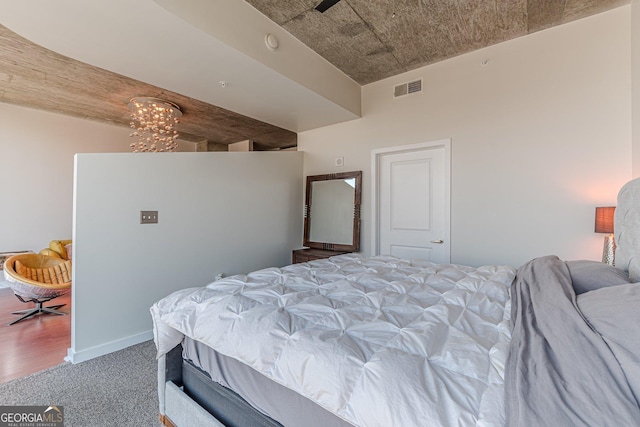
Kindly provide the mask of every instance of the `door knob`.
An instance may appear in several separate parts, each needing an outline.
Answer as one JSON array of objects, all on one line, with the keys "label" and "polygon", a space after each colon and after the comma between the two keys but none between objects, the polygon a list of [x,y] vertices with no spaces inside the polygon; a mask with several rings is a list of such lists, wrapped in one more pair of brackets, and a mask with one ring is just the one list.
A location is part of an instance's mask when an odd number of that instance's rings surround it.
[{"label": "door knob", "polygon": [[436,240],[432,240],[431,243],[440,244],[444,243],[444,241],[440,239]]}]

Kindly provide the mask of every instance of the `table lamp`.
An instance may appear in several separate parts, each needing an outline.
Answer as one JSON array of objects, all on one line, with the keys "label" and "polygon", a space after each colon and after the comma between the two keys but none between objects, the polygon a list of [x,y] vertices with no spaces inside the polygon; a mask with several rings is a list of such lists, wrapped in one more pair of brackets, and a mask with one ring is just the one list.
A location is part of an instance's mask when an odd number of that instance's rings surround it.
[{"label": "table lamp", "polygon": [[615,251],[616,247],[614,234],[614,220],[615,206],[610,207],[596,207],[595,222],[595,233],[606,233],[604,242],[602,262],[611,265],[615,265]]}]

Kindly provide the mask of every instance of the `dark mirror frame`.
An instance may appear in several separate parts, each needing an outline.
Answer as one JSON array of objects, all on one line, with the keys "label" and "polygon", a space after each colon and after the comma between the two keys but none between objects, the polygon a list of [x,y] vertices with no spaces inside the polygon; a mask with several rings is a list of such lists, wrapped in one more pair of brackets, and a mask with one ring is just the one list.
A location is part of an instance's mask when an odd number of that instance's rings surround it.
[{"label": "dark mirror frame", "polygon": [[[307,247],[311,248],[335,251],[358,252],[360,247],[360,219],[361,197],[362,171],[349,172],[319,175],[307,176],[306,181],[306,192],[304,216],[304,228],[303,245]],[[315,242],[309,240],[312,219],[311,216],[311,209],[313,197],[312,192],[312,183],[318,181],[339,180],[350,179],[355,178],[355,182],[353,210],[353,227],[352,242],[350,245],[331,242]]]}]

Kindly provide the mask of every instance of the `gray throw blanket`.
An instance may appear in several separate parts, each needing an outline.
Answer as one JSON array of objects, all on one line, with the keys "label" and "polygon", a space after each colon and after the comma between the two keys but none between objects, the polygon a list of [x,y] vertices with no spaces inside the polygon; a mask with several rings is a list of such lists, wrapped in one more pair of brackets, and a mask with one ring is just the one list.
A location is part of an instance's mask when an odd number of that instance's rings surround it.
[{"label": "gray throw blanket", "polygon": [[542,426],[547,427],[572,426],[640,426],[640,410],[620,365],[600,335],[588,325],[576,304],[576,296],[573,290],[569,271],[565,263],[553,255],[533,260],[519,268],[512,292],[512,317],[514,325],[509,357],[505,372],[508,425],[525,427]]}]

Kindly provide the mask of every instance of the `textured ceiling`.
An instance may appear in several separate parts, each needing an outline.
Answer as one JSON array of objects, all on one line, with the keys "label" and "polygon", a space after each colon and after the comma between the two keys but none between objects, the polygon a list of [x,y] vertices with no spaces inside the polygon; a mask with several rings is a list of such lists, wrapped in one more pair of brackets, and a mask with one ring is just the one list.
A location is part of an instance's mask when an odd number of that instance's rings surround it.
[{"label": "textured ceiling", "polygon": [[[458,55],[627,4],[627,0],[342,0],[322,14],[314,9],[321,0],[246,0],[252,5],[360,84],[365,84]],[[257,149],[275,149],[295,146],[297,138],[295,133],[207,103],[71,59],[32,43],[0,25],[0,101],[105,122],[128,126],[129,120],[125,106],[130,98],[137,96],[152,96],[168,99],[182,107],[184,114],[178,129],[184,139],[195,141],[208,140],[209,150],[225,150],[227,144],[247,139],[253,140]],[[244,102],[257,102],[247,98]]]},{"label": "textured ceiling", "polygon": [[0,101],[92,120],[125,126],[129,126],[130,118],[126,106],[132,97],[141,96],[154,97],[170,100],[181,107],[183,115],[177,128],[181,139],[194,142],[207,141],[209,151],[225,151],[228,144],[245,140],[252,140],[256,150],[266,150],[296,147],[298,137],[295,133],[221,108],[204,102],[77,61],[36,45],[0,25]]},{"label": "textured ceiling", "polygon": [[628,4],[630,0],[374,0],[342,0],[322,14],[314,9],[321,0],[246,0],[252,5],[360,84],[366,84],[432,63],[561,24],[602,12],[624,4]]}]

